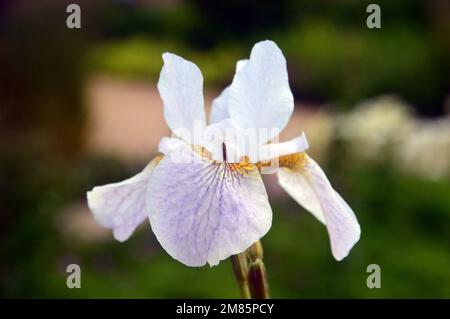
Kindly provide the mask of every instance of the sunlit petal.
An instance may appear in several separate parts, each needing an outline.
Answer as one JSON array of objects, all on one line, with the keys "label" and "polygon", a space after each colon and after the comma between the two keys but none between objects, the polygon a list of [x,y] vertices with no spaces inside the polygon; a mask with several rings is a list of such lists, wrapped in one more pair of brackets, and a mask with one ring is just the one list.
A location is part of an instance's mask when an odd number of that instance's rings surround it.
[{"label": "sunlit petal", "polygon": [[186,147],[179,147],[162,160],[152,175],[147,192],[147,203],[151,225],[154,232],[161,245],[172,257],[189,266],[201,266],[208,262],[212,267],[231,255],[242,252],[266,233],[270,229],[272,218],[272,213],[261,177],[255,167],[250,164],[232,164],[208,160],[203,158]]},{"label": "sunlit petal", "polygon": [[306,154],[301,162],[291,168],[281,168],[278,172],[279,181],[281,186],[301,205],[310,212],[326,226],[329,234],[332,252],[336,260],[341,260],[346,257],[351,249],[360,238],[360,227],[356,218],[352,210],[341,197],[332,187],[324,173],[317,163],[309,157]]},{"label": "sunlit petal", "polygon": [[128,239],[134,231],[138,225],[142,223],[147,217],[147,213],[145,210],[145,196],[148,183],[154,169],[162,157],[156,157],[148,164],[142,172],[128,179],[121,182],[94,187],[91,191],[87,192],[87,197],[88,205],[96,220],[100,225],[113,230],[113,234],[116,240],[120,241],[124,241]]},{"label": "sunlit petal", "polygon": [[212,105],[210,117],[210,123],[212,124],[220,122],[222,120],[226,119],[230,117],[228,111],[228,101],[229,87],[226,87],[221,93],[218,97],[213,100]]},{"label": "sunlit petal", "polygon": [[240,71],[245,66],[249,60],[250,59],[240,59],[242,60],[238,60],[238,62],[236,64],[236,71],[235,71],[236,73]]},{"label": "sunlit petal", "polygon": [[253,47],[249,61],[236,73],[230,88],[228,99],[229,111],[230,116],[241,128],[262,129],[270,130],[266,138],[259,141],[262,144],[274,138],[286,125],[293,111],[294,104],[293,97],[289,85],[286,61],[281,51],[275,43],[267,40],[258,43]]},{"label": "sunlit petal", "polygon": [[[230,117],[228,111],[228,102],[229,86],[227,86],[218,97],[213,100],[212,105],[210,119],[211,124],[219,122]],[[236,64],[236,72],[238,72],[245,66],[249,59],[239,60]]]},{"label": "sunlit petal", "polygon": [[196,65],[176,55],[169,53],[163,53],[164,65],[161,72],[158,84],[158,89],[161,97],[164,103],[164,116],[168,125],[175,134],[187,141],[192,141],[194,129],[201,129],[206,125],[205,118],[203,92],[203,78],[201,72]]}]

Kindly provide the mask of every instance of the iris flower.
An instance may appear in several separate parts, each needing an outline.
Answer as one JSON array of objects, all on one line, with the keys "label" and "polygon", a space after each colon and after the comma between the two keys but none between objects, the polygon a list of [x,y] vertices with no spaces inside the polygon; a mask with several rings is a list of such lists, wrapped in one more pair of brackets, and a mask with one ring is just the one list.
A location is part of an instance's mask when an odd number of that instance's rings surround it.
[{"label": "iris flower", "polygon": [[[173,132],[172,137],[163,137],[158,148],[162,154],[153,159],[140,173],[122,182],[95,187],[87,193],[88,204],[98,224],[113,230],[114,237],[119,241],[127,240],[139,224],[148,218],[152,229],[161,246],[175,259],[189,266],[215,265],[232,255],[241,253],[267,233],[272,224],[272,211],[260,172],[277,173],[280,186],[296,201],[325,225],[329,235],[332,253],[336,260],[343,260],[360,237],[360,227],[352,210],[333,188],[319,165],[305,153],[308,143],[303,133],[292,140],[281,143],[270,143],[286,125],[293,111],[294,101],[289,85],[286,61],[281,51],[275,43],[267,40],[257,43],[253,48],[249,59],[238,61],[233,81],[212,104],[210,120],[207,126],[204,107],[202,74],[196,65],[171,53],[163,54],[164,63],[157,87],[164,104],[164,119]],[[251,139],[255,131],[265,133],[256,135],[256,139]]]}]

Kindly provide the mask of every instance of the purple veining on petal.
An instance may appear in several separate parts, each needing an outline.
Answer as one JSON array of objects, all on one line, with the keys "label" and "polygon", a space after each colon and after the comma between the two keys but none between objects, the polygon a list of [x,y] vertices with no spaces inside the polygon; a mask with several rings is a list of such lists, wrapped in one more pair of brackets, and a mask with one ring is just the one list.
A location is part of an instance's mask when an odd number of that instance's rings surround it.
[{"label": "purple veining on petal", "polygon": [[87,193],[88,203],[89,207],[98,223],[105,227],[112,229],[115,238],[120,241],[124,241],[129,238],[136,228],[139,225],[144,221],[147,215],[145,204],[145,197],[147,185],[153,170],[159,161],[160,157],[157,157],[140,173],[122,182],[105,185],[96,187],[91,191]]},{"label": "purple veining on petal", "polygon": [[181,157],[192,156],[192,151],[185,146],[172,153],[160,163],[153,173],[147,192],[147,207],[152,228],[159,241],[172,257],[190,266],[201,266],[207,262],[211,265],[216,265],[219,261],[244,250],[264,235],[270,227],[272,215],[266,192],[260,176],[256,169],[248,173],[241,168],[238,170],[231,164],[204,159],[195,154],[192,162],[180,161],[173,161],[172,157],[176,156]]}]

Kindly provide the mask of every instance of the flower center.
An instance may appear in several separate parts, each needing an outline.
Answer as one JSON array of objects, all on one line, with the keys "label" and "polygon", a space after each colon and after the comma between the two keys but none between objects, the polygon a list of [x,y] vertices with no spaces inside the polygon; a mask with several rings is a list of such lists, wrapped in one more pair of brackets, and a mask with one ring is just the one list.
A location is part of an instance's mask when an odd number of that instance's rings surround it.
[{"label": "flower center", "polygon": [[223,141],[222,143],[222,149],[223,161],[226,162],[227,162],[227,158],[226,145]]},{"label": "flower center", "polygon": [[256,167],[260,170],[264,168],[282,167],[289,168],[293,168],[297,166],[302,166],[305,164],[306,160],[306,154],[303,152],[299,153],[297,153],[286,155],[285,155],[266,161],[264,161],[256,163]]}]

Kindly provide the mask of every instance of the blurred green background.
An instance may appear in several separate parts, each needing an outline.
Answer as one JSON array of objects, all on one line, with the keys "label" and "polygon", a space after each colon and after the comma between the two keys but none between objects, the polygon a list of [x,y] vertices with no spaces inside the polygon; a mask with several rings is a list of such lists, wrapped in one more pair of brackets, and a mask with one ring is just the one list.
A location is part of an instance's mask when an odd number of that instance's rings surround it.
[{"label": "blurred green background", "polygon": [[[206,97],[208,101],[232,80],[235,61],[248,56],[253,43],[265,39],[274,39],[286,55],[291,87],[296,100],[296,110],[291,123],[282,138],[304,129],[311,143],[311,153],[321,164],[335,187],[352,206],[361,224],[362,237],[348,257],[339,263],[332,258],[325,228],[279,189],[273,176],[265,176],[275,219],[270,232],[262,239],[272,296],[292,298],[329,297],[348,298],[450,298],[450,3],[445,0],[417,1],[377,1],[381,8],[382,29],[367,29],[366,24],[368,1],[278,1],[271,4],[259,1],[153,0],[94,1],[78,0],[82,13],[82,29],[66,29],[66,6],[73,1],[10,1],[0,3],[0,297],[76,297],[163,298],[167,297],[236,298],[240,295],[228,260],[216,267],[189,268],[174,260],[160,248],[148,224],[144,225],[125,243],[114,242],[110,232],[96,225],[86,206],[85,193],[94,186],[122,180],[138,172],[155,153],[159,138],[169,133],[162,119],[162,105],[156,91],[156,83],[162,64],[161,53],[171,51],[195,62],[203,72]],[[80,264],[82,289],[68,289],[66,285],[66,266],[72,263]],[[381,289],[368,289],[366,266],[373,263],[381,265]]]}]

